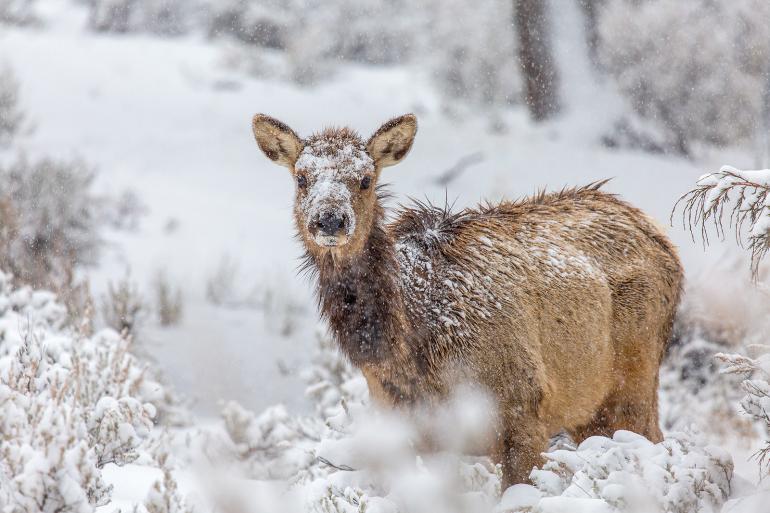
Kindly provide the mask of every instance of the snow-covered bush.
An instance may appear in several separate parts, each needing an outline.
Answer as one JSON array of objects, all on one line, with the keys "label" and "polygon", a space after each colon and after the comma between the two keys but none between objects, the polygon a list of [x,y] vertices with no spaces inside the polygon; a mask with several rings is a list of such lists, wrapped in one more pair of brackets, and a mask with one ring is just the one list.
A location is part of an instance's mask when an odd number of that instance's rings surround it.
[{"label": "snow-covered bush", "polygon": [[181,320],[183,313],[183,297],[182,290],[177,286],[172,283],[167,273],[163,270],[159,270],[156,274],[153,283],[153,287],[155,299],[154,304],[157,319],[161,326],[170,326],[178,324]]},{"label": "snow-covered bush", "polygon": [[95,173],[80,160],[68,162],[45,159],[33,162],[22,157],[7,167],[0,167],[0,209],[3,217],[0,229],[0,268],[11,273],[18,282],[62,292],[73,285],[75,266],[94,263],[101,243],[98,212],[104,201],[90,190]]},{"label": "snow-covered bush", "polygon": [[24,117],[18,104],[19,100],[19,85],[11,68],[5,65],[0,71],[0,147],[7,145],[11,142],[18,133],[21,127]]},{"label": "snow-covered bush", "polygon": [[136,337],[139,333],[142,324],[147,318],[148,308],[136,285],[128,274],[116,283],[112,282],[108,283],[108,290],[102,299],[102,317],[105,325],[120,333],[126,333]]},{"label": "snow-covered bush", "polygon": [[90,11],[88,23],[90,29],[101,32],[128,32],[132,26],[133,11],[136,5],[136,0],[88,0]]},{"label": "snow-covered bush", "polygon": [[448,101],[487,106],[511,103],[520,97],[521,89],[516,61],[515,36],[512,27],[514,1],[484,0],[470,3],[462,0],[429,2],[425,32],[427,41],[421,52],[426,58],[432,78]]},{"label": "snow-covered bush", "polygon": [[149,491],[143,504],[134,507],[133,513],[192,513],[196,510],[190,505],[188,505],[184,497],[178,492],[178,484],[172,473],[169,463],[170,453],[166,450],[162,450],[157,459],[157,463],[163,474],[163,479],[155,482]]},{"label": "snow-covered bush", "polygon": [[23,25],[28,25],[37,22],[38,20],[35,10],[35,5],[38,0],[0,0],[0,24]]},{"label": "snow-covered bush", "polygon": [[208,6],[207,29],[210,37],[229,36],[248,44],[277,49],[285,49],[291,36],[291,31],[300,15],[301,4],[295,1],[265,0],[228,0],[210,2]]},{"label": "snow-covered bush", "polygon": [[722,257],[719,262],[695,273],[691,271],[677,314],[672,339],[661,367],[659,392],[661,427],[666,431],[682,431],[694,425],[714,442],[740,437],[750,441],[756,436],[755,425],[747,418],[737,414],[739,410],[738,402],[743,394],[740,388],[741,377],[721,374],[721,367],[713,356],[718,353],[745,353],[753,344],[762,343],[765,334],[770,332],[770,303],[753,286],[743,255],[736,252],[728,258]]},{"label": "snow-covered bush", "polygon": [[[730,354],[720,353],[716,355],[717,359],[726,365],[722,372],[728,375],[742,376],[741,388],[745,394],[740,402],[743,412],[751,419],[763,426],[766,435],[770,436],[770,357],[769,346],[762,346],[763,354],[754,359],[738,354]],[[760,466],[763,470],[764,475],[770,474],[770,440],[765,440],[764,445],[757,453]]]},{"label": "snow-covered bush", "polygon": [[723,340],[713,340],[706,334],[696,331],[688,331],[672,344],[661,367],[659,394],[661,427],[666,431],[680,431],[694,427],[717,439],[723,439],[740,434],[750,438],[753,434],[753,428],[751,424],[737,415],[737,403],[741,396],[738,378],[721,375],[719,365],[714,359],[715,354],[728,350],[743,350],[745,346],[732,347]]},{"label": "snow-covered bush", "polygon": [[[417,421],[369,407],[365,381],[323,338],[322,343],[311,367],[303,375],[308,381],[308,395],[316,403],[313,416],[292,416],[284,406],[273,406],[257,416],[232,402],[224,408],[225,439],[209,436],[209,448],[216,445],[220,456],[228,451],[246,477],[270,482],[276,487],[264,497],[279,500],[284,512],[346,513],[355,511],[429,513],[441,512],[474,513],[590,511],[605,512],[627,511],[716,512],[729,494],[733,463],[726,452],[708,445],[697,435],[675,433],[658,445],[630,432],[617,432],[613,438],[592,437],[576,448],[552,448],[546,455],[546,464],[532,473],[533,486],[520,484],[506,491],[501,500],[500,469],[488,459],[464,455],[453,434],[464,431],[474,439],[474,419],[489,407],[477,398],[455,401]],[[272,511],[271,507],[250,504],[226,487],[232,476],[215,481],[212,492],[215,501],[239,511]],[[431,438],[437,451],[419,451],[421,435],[430,424],[440,436]],[[225,465],[232,472],[232,460]],[[283,479],[289,486],[277,485]]]},{"label": "snow-covered bush", "polygon": [[617,431],[612,438],[596,436],[586,439],[574,450],[557,450],[544,454],[547,461],[542,469],[534,470],[530,476],[535,486],[516,485],[505,492],[498,511],[511,512],[589,511],[594,512],[633,511],[656,511],[676,513],[705,512],[718,512],[729,495],[733,470],[732,459],[726,451],[714,446],[704,446],[696,435],[672,434],[661,443],[653,444],[642,436],[626,431]]},{"label": "snow-covered bush", "polygon": [[707,0],[610,0],[599,19],[600,56],[605,68],[615,79],[621,92],[630,100],[635,110],[645,117],[659,121],[670,131],[681,152],[688,153],[690,142],[699,141],[716,144],[726,144],[751,137],[760,121],[763,108],[763,96],[767,87],[768,59],[770,52],[770,3],[763,0],[737,0],[726,2]]},{"label": "snow-covered bush", "polygon": [[109,501],[110,489],[101,478],[101,468],[108,463],[122,464],[136,459],[138,446],[151,430],[156,408],[150,403],[163,395],[162,386],[146,377],[146,369],[129,352],[129,340],[112,331],[104,331],[90,337],[69,328],[66,309],[55,301],[53,294],[24,287],[13,289],[9,275],[0,274],[0,510],[11,513],[86,513]]},{"label": "snow-covered bush", "polygon": [[746,240],[752,256],[751,267],[753,275],[757,278],[760,263],[770,248],[770,170],[745,171],[729,166],[723,166],[719,172],[706,174],[698,180],[697,187],[680,198],[679,202],[684,202],[683,217],[685,226],[691,230],[698,228],[706,243],[708,243],[708,224],[713,223],[717,235],[723,238],[725,234],[723,222],[726,206],[731,205],[728,227],[734,227],[736,231],[736,239],[742,244],[743,229],[746,228]]},{"label": "snow-covered bush", "polygon": [[[683,196],[679,201],[684,201],[683,217],[686,228],[699,228],[706,244],[708,240],[707,223],[713,223],[718,236],[725,237],[723,219],[726,207],[732,203],[728,225],[735,228],[736,240],[741,244],[745,233],[752,253],[751,270],[755,279],[760,279],[760,264],[770,248],[770,170],[744,171],[724,165],[719,172],[705,175],[698,180],[696,188]],[[744,376],[741,386],[745,394],[740,403],[743,410],[751,419],[764,427],[766,436],[770,431],[770,368],[767,341],[767,327],[759,329],[759,340],[748,339],[744,350],[762,351],[759,357],[753,358],[735,353],[719,352],[715,358],[727,365],[723,372],[728,375]],[[765,446],[759,453],[761,466],[767,466],[770,449],[770,442],[765,441]],[[761,293],[770,297],[770,292],[760,283],[756,283]]]},{"label": "snow-covered bush", "polygon": [[90,11],[88,23],[90,29],[99,32],[147,32],[167,36],[173,36],[185,33],[190,29],[194,16],[196,3],[185,0],[88,0]]}]

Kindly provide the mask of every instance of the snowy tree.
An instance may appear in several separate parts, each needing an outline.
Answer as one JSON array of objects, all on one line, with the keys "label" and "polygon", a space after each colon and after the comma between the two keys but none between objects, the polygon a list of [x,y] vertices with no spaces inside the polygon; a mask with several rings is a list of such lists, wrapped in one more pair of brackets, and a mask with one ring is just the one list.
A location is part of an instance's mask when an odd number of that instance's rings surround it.
[{"label": "snowy tree", "polygon": [[739,0],[728,2],[708,0],[611,0],[600,16],[599,27],[601,60],[607,71],[614,77],[620,90],[630,101],[636,111],[645,117],[660,121],[671,134],[679,151],[688,154],[692,142],[699,141],[721,145],[732,143],[753,135],[762,111],[767,69],[767,56],[770,52],[770,4],[762,0]]},{"label": "snowy tree", "polygon": [[547,3],[540,0],[514,0],[514,16],[518,45],[518,59],[525,85],[524,99],[534,120],[539,121],[549,118],[559,111],[558,86],[558,75],[551,49],[550,23]]},{"label": "snowy tree", "polygon": [[586,35],[590,56],[594,65],[599,65],[598,56],[599,37],[598,28],[598,21],[601,10],[604,6],[606,0],[578,0],[580,6],[583,11],[585,18]]}]

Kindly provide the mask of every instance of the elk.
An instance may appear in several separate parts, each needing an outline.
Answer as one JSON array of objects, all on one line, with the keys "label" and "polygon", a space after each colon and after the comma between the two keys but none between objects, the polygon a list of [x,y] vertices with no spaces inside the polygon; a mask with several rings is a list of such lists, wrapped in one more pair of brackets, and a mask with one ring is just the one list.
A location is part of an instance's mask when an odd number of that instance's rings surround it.
[{"label": "elk", "polygon": [[683,276],[676,249],[654,222],[640,210],[599,189],[604,182],[455,212],[423,202],[400,208],[391,223],[386,223],[382,188],[377,186],[382,169],[401,162],[411,149],[417,130],[416,116],[409,114],[387,121],[365,142],[354,130],[329,128],[303,139],[282,122],[259,113],[252,120],[257,145],[269,159],[289,169],[296,186],[294,216],[298,233],[306,249],[306,265],[316,275],[318,306],[342,352],[363,372],[374,402],[396,408],[438,404],[463,380],[485,389],[496,405],[495,436],[485,451],[503,467],[504,486],[525,481],[545,450],[550,436],[564,429],[578,442],[594,434],[610,435],[620,428],[637,432],[658,443],[662,437],[658,424],[658,370],[670,336]]}]

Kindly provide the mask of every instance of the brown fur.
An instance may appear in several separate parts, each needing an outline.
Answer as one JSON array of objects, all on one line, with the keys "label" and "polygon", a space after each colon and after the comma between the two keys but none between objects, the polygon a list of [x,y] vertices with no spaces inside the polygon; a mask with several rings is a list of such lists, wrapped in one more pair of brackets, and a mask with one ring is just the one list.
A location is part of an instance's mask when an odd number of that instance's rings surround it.
[{"label": "brown fur", "polygon": [[[553,433],[566,428],[578,442],[593,434],[610,435],[618,429],[632,430],[659,442],[657,400],[658,368],[668,340],[680,294],[682,271],[675,248],[644,213],[611,195],[599,191],[601,183],[457,212],[418,203],[400,210],[392,223],[386,225],[380,197],[372,190],[357,192],[353,206],[359,221],[347,244],[330,248],[317,246],[306,236],[301,211],[295,210],[298,228],[307,249],[307,266],[317,273],[319,307],[344,353],[363,371],[375,402],[392,406],[431,405],[447,397],[461,380],[482,387],[494,398],[499,410],[498,437],[488,452],[503,465],[505,485],[525,481]],[[409,147],[415,130],[398,130],[397,119],[380,129],[376,148],[397,152]],[[392,153],[385,159],[374,158],[377,177],[383,161],[389,164],[400,161]],[[330,131],[319,136],[336,138],[342,133]]]}]

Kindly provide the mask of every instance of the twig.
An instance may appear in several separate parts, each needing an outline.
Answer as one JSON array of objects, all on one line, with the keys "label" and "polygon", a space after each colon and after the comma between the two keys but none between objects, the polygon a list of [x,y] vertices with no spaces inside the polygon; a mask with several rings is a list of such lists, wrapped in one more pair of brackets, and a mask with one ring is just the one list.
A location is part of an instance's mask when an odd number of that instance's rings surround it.
[{"label": "twig", "polygon": [[485,159],[482,152],[475,152],[461,158],[451,167],[439,175],[434,179],[434,183],[444,187],[454,180],[468,168],[481,162]]},{"label": "twig", "polygon": [[328,466],[341,471],[356,471],[356,469],[346,465],[337,465],[332,463],[327,459],[321,456],[317,456],[317,460],[321,463]]}]

